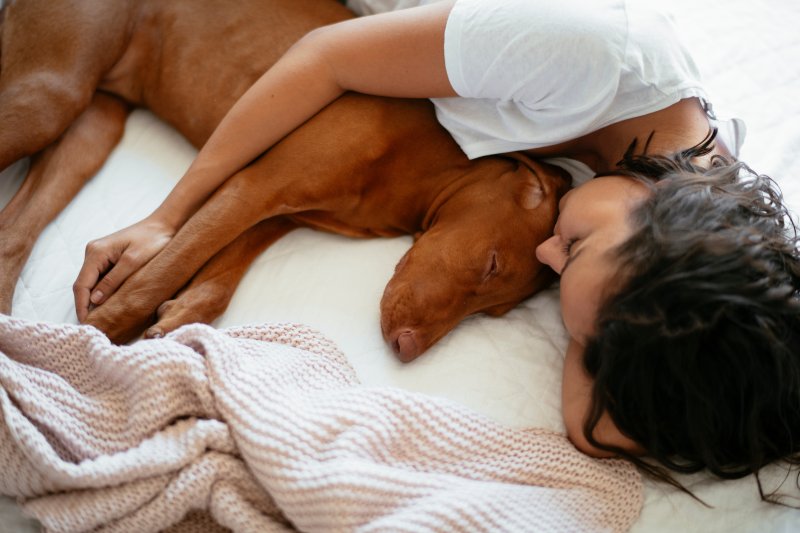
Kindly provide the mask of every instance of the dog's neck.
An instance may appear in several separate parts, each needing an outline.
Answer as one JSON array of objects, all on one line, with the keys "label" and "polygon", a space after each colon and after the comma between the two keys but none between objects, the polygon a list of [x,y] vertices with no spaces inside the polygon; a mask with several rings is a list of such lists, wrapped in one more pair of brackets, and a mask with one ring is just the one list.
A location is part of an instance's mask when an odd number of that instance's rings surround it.
[{"label": "dog's neck", "polygon": [[489,158],[480,160],[475,160],[455,178],[447,181],[445,185],[436,193],[429,205],[422,220],[421,227],[422,232],[428,231],[435,223],[440,213],[442,207],[450,201],[457,195],[464,192],[471,185],[489,176],[496,176],[500,174],[497,169],[491,167],[508,166],[510,171],[516,164],[513,159],[495,158]]}]

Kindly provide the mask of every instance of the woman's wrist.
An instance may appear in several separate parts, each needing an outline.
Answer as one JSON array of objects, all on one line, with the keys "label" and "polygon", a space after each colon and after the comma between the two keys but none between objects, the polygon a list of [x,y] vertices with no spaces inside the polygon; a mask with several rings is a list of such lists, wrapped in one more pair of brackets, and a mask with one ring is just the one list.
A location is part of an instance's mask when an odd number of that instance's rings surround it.
[{"label": "woman's wrist", "polygon": [[166,203],[163,203],[147,217],[144,219],[147,223],[155,225],[174,235],[178,231],[185,221],[173,211],[171,209]]},{"label": "woman's wrist", "polygon": [[197,208],[198,199],[201,204],[203,200],[195,196],[207,196],[202,193],[204,188],[202,183],[196,183],[201,180],[196,176],[187,172],[171,192],[149,217],[152,221],[160,224],[176,233],[191,216]]},{"label": "woman's wrist", "polygon": [[224,180],[220,176],[228,177],[223,170],[198,163],[201,158],[200,155],[161,204],[150,216],[152,220],[169,228],[175,233],[180,229],[203,203]]}]

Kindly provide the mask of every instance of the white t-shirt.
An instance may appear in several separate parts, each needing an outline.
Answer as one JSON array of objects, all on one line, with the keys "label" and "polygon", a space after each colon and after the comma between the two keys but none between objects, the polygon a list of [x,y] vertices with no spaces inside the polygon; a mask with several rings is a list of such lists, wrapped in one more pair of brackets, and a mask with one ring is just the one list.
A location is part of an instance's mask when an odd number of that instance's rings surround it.
[{"label": "white t-shirt", "polygon": [[[698,97],[708,102],[697,67],[681,41],[670,17],[653,8],[652,2],[625,0],[458,0],[450,13],[445,30],[445,63],[449,81],[460,98],[432,98],[439,120],[470,158],[493,154],[543,147],[574,139],[613,123],[661,110],[685,98]],[[423,0],[350,0],[348,5],[358,13],[372,13],[427,3]],[[739,120],[724,122],[713,121],[728,149],[737,154],[744,135],[744,124]]]}]

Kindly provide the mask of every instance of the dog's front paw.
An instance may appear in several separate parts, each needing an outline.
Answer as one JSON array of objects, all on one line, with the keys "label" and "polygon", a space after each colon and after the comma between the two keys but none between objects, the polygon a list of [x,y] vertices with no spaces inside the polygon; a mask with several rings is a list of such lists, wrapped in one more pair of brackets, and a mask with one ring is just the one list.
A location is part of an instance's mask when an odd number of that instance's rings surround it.
[{"label": "dog's front paw", "polygon": [[114,344],[121,344],[129,342],[139,336],[155,319],[156,304],[149,303],[146,299],[127,296],[118,292],[111,296],[106,302],[90,311],[84,323],[93,326],[102,331]]},{"label": "dog's front paw", "polygon": [[235,285],[231,286],[217,277],[205,280],[193,280],[189,286],[181,291],[176,298],[160,304],[157,310],[157,323],[145,331],[145,338],[156,338],[161,337],[181,326],[192,323],[200,323],[209,324],[223,313],[226,309],[235,289]]}]

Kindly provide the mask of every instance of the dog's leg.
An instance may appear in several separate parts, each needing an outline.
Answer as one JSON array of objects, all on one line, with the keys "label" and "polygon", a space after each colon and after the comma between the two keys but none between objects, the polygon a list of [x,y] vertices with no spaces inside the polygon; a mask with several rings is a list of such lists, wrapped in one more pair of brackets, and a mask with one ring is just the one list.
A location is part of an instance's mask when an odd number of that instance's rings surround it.
[{"label": "dog's leg", "polygon": [[[126,280],[120,288],[103,303],[89,312],[85,322],[103,330],[113,342],[126,342],[143,332],[155,320],[158,306],[173,297],[211,257],[244,232],[261,221],[277,216],[317,212],[316,223],[327,213],[348,213],[362,205],[364,192],[387,172],[384,157],[392,144],[384,134],[376,143],[374,132],[379,135],[387,122],[384,107],[365,97],[346,95],[267,152],[262,157],[227,180],[183,226],[162,251]],[[378,116],[374,128],[346,127],[351,112],[360,117],[373,112]],[[342,229],[338,219],[332,219],[334,228]],[[378,206],[379,193],[369,204]]]},{"label": "dog's leg", "polygon": [[64,133],[76,117],[89,106],[98,83],[120,57],[126,42],[130,4],[126,2],[83,2],[75,0],[20,0],[5,7],[2,31],[2,55],[0,59],[0,170],[20,159],[38,153]]},{"label": "dog's leg", "polygon": [[302,156],[298,159],[299,147],[289,143],[276,146],[260,159],[228,179],[214,194],[181,228],[163,250],[125,281],[122,286],[101,305],[90,311],[85,322],[103,330],[113,342],[126,342],[143,332],[155,319],[158,306],[173,297],[211,257],[247,230],[263,220],[282,215],[289,215],[308,210],[328,210],[347,201],[343,200],[348,188],[342,185],[354,182],[352,168],[345,164],[333,169],[326,158],[319,159]]},{"label": "dog's leg", "polygon": [[274,190],[270,185],[274,181],[265,165],[254,164],[245,168],[227,180],[223,185],[181,228],[164,249],[140,269],[129,277],[117,291],[102,304],[90,311],[85,322],[105,332],[111,340],[118,343],[128,341],[143,332],[155,319],[158,306],[175,295],[211,257],[251,227],[263,220],[281,214],[274,205],[280,203],[277,197],[271,194]]},{"label": "dog's leg", "polygon": [[60,138],[46,149],[33,157],[27,177],[14,197],[0,213],[0,313],[10,313],[15,284],[36,240],[45,227],[58,215],[77,193],[88,179],[98,171],[122,135],[129,107],[119,99],[97,92],[88,108],[77,118]]},{"label": "dog's leg", "polygon": [[275,217],[261,222],[247,231],[215,255],[192,279],[188,286],[181,290],[177,297],[160,305],[157,312],[158,322],[144,333],[146,338],[160,337],[186,324],[198,322],[210,323],[225,311],[240,281],[252,262],[267,248],[286,234],[297,227],[295,223],[284,217]]}]

